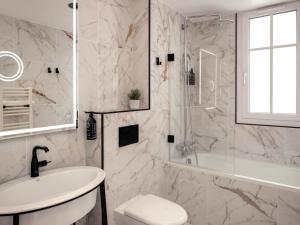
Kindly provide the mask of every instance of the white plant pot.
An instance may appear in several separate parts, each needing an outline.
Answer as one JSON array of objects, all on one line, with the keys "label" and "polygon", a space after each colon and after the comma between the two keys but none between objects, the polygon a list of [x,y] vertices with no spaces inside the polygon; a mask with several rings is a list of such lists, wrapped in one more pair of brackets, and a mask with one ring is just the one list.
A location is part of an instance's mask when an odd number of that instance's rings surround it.
[{"label": "white plant pot", "polygon": [[134,110],[139,109],[140,109],[140,100],[129,100],[129,108]]}]

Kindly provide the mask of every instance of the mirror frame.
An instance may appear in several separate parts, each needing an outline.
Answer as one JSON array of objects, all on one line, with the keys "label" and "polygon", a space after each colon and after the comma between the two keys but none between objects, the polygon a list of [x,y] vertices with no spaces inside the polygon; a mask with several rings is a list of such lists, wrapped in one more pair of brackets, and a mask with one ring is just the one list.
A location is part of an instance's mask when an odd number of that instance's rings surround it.
[{"label": "mirror frame", "polygon": [[[27,129],[23,129],[12,131],[8,131],[0,132],[0,140],[4,140],[6,139],[22,137],[49,133],[64,131],[77,129],[78,113],[78,105],[77,98],[78,100],[77,91],[78,87],[77,78],[78,74],[77,73],[77,14],[77,10],[73,8],[72,19],[73,17],[73,60],[72,64],[73,72],[72,70],[73,80],[73,120],[71,124],[57,125],[53,126],[41,127]],[[74,6],[77,4],[77,0],[72,0]]]}]

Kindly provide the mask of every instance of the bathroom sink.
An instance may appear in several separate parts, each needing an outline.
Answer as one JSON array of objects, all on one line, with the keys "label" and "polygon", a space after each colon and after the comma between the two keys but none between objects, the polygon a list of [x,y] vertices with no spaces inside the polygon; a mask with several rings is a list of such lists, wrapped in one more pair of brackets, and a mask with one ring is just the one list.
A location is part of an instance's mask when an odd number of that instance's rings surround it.
[{"label": "bathroom sink", "polygon": [[25,177],[0,185],[0,216],[7,216],[20,215],[20,225],[69,225],[77,221],[93,209],[96,203],[97,188],[104,179],[105,175],[104,171],[98,168],[90,167],[69,167],[40,173],[40,176],[36,178]]}]

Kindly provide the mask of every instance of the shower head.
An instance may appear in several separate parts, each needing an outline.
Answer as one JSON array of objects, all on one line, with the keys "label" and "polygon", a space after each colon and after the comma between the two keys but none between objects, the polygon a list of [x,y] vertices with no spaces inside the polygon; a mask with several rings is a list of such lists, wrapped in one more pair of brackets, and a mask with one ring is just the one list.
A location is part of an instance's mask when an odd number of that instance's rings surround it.
[{"label": "shower head", "polygon": [[218,20],[220,22],[229,22],[234,23],[234,20],[229,19],[225,18],[220,15],[214,14],[210,14],[212,15],[207,15],[191,16],[186,18],[190,20],[190,21],[194,23],[199,22],[203,22],[211,20]]},{"label": "shower head", "polygon": [[[69,8],[73,9],[74,8],[74,4],[73,3],[69,3],[68,6]],[[76,3],[76,11],[78,8],[78,3]]]},{"label": "shower head", "polygon": [[220,15],[219,20],[221,22],[227,22],[234,23],[234,20],[230,19],[222,18]]}]

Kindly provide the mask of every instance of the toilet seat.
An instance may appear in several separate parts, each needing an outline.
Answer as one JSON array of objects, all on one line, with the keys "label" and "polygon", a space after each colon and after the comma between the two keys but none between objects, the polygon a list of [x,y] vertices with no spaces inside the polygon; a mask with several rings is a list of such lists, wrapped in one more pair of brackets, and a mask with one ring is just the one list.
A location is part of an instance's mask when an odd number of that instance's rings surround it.
[{"label": "toilet seat", "polygon": [[128,204],[124,209],[124,215],[132,218],[145,224],[150,225],[184,225],[187,221],[187,214],[185,210],[180,206],[174,203],[159,197],[152,195],[147,195],[143,196],[139,196]]}]

